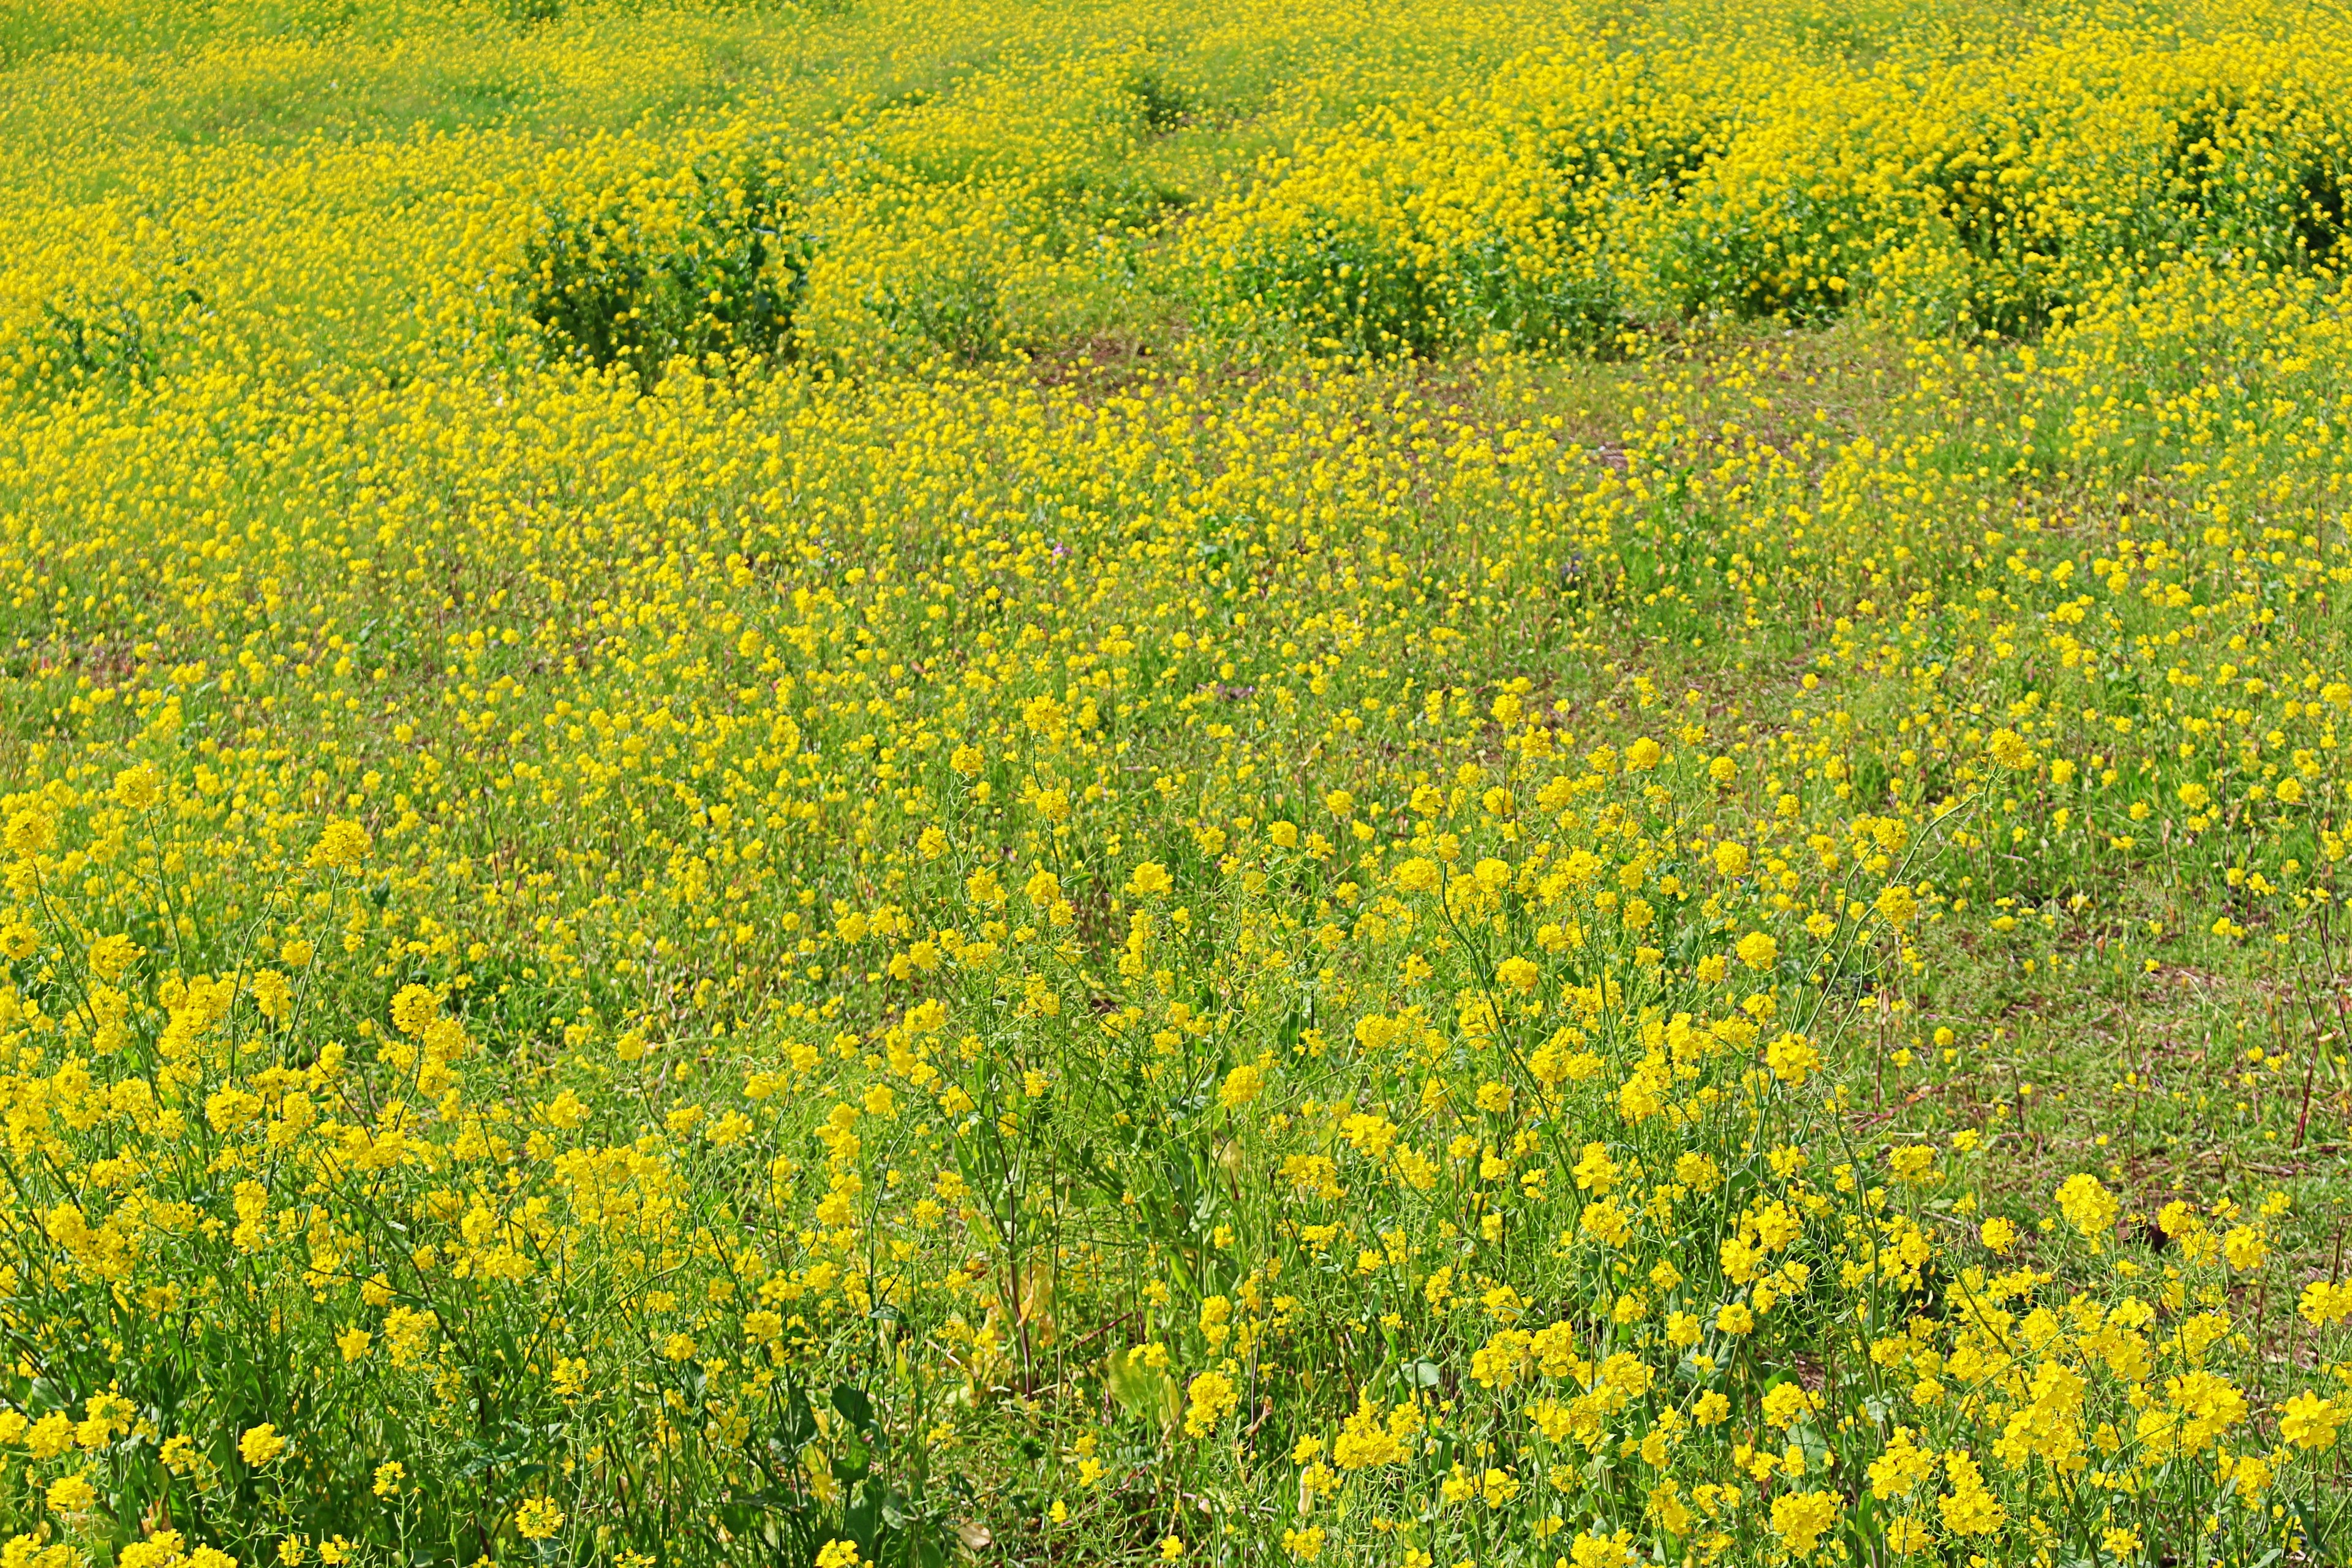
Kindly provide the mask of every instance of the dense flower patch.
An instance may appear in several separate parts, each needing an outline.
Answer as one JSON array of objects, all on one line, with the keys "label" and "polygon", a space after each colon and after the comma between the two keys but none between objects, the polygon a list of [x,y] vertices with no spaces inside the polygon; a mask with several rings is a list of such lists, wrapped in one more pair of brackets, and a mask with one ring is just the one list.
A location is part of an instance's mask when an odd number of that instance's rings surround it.
[{"label": "dense flower patch", "polygon": [[[2352,1400],[2342,1254],[2341,733],[2352,703],[2337,86],[2332,19],[2020,16],[2002,39],[1866,16],[1606,19],[1468,6],[1413,26],[1235,7],[1173,21],[852,8],[842,14],[427,15],[307,38],[257,19],[275,81],[342,71],[382,110],[433,68],[538,73],[545,116],[298,126],[289,142],[142,127],[203,68],[258,47],[219,14],[39,44],[0,72],[6,120],[47,126],[0,227],[0,1513],[9,1568],[446,1562],[938,1563],[955,1558],[1387,1563],[2329,1562],[2351,1545],[2336,1436]],[[2024,1079],[2004,1043],[2082,996],[2148,1036],[2104,1084]],[[646,104],[731,26],[770,66],[714,107]],[[2208,1017],[2192,1072],[2167,997],[2204,984],[2261,1023]],[[2096,1089],[2129,1117],[2068,1133],[2063,1098]]]}]

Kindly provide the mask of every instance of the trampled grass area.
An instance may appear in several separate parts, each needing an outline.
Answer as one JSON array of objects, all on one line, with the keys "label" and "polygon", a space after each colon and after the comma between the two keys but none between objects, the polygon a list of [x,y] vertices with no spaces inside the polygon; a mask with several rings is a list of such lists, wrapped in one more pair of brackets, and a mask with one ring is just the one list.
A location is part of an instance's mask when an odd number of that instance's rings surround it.
[{"label": "trampled grass area", "polygon": [[611,6],[13,5],[0,23],[0,1568],[1032,1563],[2294,1564],[2352,1553],[2336,1432],[2352,1400],[2344,1237],[2352,1047],[2342,883],[2352,348],[2342,302],[2352,23],[2329,7],[1402,5]]}]

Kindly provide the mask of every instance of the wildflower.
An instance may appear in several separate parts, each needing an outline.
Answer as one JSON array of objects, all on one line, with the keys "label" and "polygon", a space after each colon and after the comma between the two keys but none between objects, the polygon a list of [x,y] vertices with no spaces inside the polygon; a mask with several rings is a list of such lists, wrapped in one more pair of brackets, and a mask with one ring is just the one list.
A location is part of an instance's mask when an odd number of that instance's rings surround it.
[{"label": "wildflower", "polygon": [[2267,1249],[2261,1233],[2252,1226],[2242,1226],[2231,1228],[2222,1239],[2223,1255],[2231,1269],[2241,1272],[2252,1272],[2260,1269],[2268,1258]]},{"label": "wildflower", "polygon": [[154,805],[163,795],[163,779],[162,773],[152,763],[142,762],[115,773],[109,794],[115,803],[131,811],[144,811]]},{"label": "wildflower", "polygon": [[564,1522],[565,1514],[550,1500],[542,1496],[526,1500],[517,1510],[515,1522],[517,1532],[526,1540],[540,1541],[552,1537]]},{"label": "wildflower", "polygon": [[2000,1530],[2007,1519],[2006,1510],[1995,1500],[1983,1482],[1981,1469],[1967,1450],[1958,1449],[1946,1456],[1946,1469],[1951,1490],[1937,1500],[1937,1508],[1946,1529],[1959,1536],[1989,1535]]},{"label": "wildflower", "polygon": [[1185,1415],[1185,1429],[1188,1436],[1198,1437],[1205,1436],[1217,1423],[1234,1410],[1238,1401],[1238,1393],[1232,1381],[1221,1373],[1211,1371],[1195,1375],[1187,1388],[1188,1405]]},{"label": "wildflower", "polygon": [[1631,1531],[1621,1530],[1612,1535],[1604,1535],[1595,1530],[1580,1533],[1570,1542],[1570,1560],[1574,1568],[1632,1568],[1642,1560],[1635,1548]]},{"label": "wildflower", "polygon": [[1767,1423],[1775,1427],[1785,1428],[1803,1419],[1818,1407],[1819,1402],[1806,1392],[1800,1384],[1787,1383],[1773,1387],[1766,1395],[1762,1403],[1762,1413]]},{"label": "wildflower", "polygon": [[2119,1202],[2095,1176],[2080,1173],[2061,1184],[2055,1196],[2063,1215],[2081,1234],[2094,1242],[2095,1250],[2100,1240],[2111,1234],[2120,1207]]},{"label": "wildflower", "polygon": [[350,869],[360,864],[371,851],[373,845],[369,835],[357,823],[346,820],[330,822],[323,831],[316,853],[317,863],[336,869]]},{"label": "wildflower", "polygon": [[5,829],[0,829],[0,843],[14,854],[28,858],[44,853],[54,847],[56,841],[56,822],[53,816],[36,808],[26,808],[11,815]]},{"label": "wildflower", "polygon": [[1801,1036],[1791,1033],[1778,1037],[1767,1048],[1766,1061],[1777,1079],[1791,1086],[1801,1086],[1821,1066],[1821,1058],[1817,1050]]},{"label": "wildflower", "polygon": [[1833,1529],[1841,1511],[1841,1499],[1832,1492],[1817,1490],[1780,1496],[1774,1501],[1770,1516],[1770,1527],[1787,1551],[1796,1557],[1811,1556],[1822,1536]]},{"label": "wildflower", "polygon": [[1629,1218],[1613,1199],[1604,1198],[1586,1205],[1580,1217],[1579,1229],[1586,1236],[1612,1249],[1623,1247],[1632,1236],[1632,1226]]},{"label": "wildflower", "polygon": [[2279,1431],[2283,1439],[2295,1447],[2307,1450],[2323,1450],[2333,1447],[2345,1415],[2335,1401],[2305,1390],[2273,1408],[2280,1415]]},{"label": "wildflower", "polygon": [[1433,892],[1441,885],[1442,874],[1436,862],[1424,857],[1414,857],[1399,863],[1391,879],[1400,889],[1410,892]]},{"label": "wildflower", "polygon": [[2298,1301],[2297,1312],[2315,1327],[2327,1327],[2352,1318],[2352,1283],[2339,1285],[2325,1280],[2315,1279],[2307,1283]]},{"label": "wildflower", "polygon": [[1901,1556],[1907,1556],[1926,1551],[1933,1540],[1933,1531],[1919,1519],[1904,1517],[1893,1521],[1887,1525],[1885,1539],[1889,1550]]},{"label": "wildflower", "polygon": [[1867,1474],[1873,1495],[1884,1501],[1907,1495],[1933,1475],[1937,1462],[1934,1448],[1921,1448],[1915,1443],[1915,1434],[1910,1427],[1897,1426],[1882,1455],[1869,1465]]},{"label": "wildflower", "polygon": [[121,933],[114,933],[101,938],[90,946],[88,960],[91,973],[100,981],[110,984],[119,981],[126,971],[144,954],[145,949],[128,936]]},{"label": "wildflower", "polygon": [[45,1501],[50,1511],[68,1516],[87,1514],[98,1505],[99,1494],[84,1471],[65,1476],[50,1483],[46,1489]]},{"label": "wildflower", "polygon": [[177,1530],[158,1530],[145,1540],[133,1542],[122,1548],[116,1557],[116,1568],[171,1568],[181,1562],[185,1554],[185,1540]]},{"label": "wildflower", "polygon": [[263,1424],[247,1430],[239,1439],[238,1451],[247,1465],[257,1469],[267,1468],[288,1450],[289,1443],[272,1425]]},{"label": "wildflower", "polygon": [[2165,1380],[2165,1404],[2141,1411],[2135,1424],[2137,1438],[2154,1454],[2161,1458],[2178,1452],[2194,1455],[2211,1446],[2222,1434],[2243,1418],[2247,1408],[2245,1398],[2228,1380],[2210,1372],[2199,1371]]}]

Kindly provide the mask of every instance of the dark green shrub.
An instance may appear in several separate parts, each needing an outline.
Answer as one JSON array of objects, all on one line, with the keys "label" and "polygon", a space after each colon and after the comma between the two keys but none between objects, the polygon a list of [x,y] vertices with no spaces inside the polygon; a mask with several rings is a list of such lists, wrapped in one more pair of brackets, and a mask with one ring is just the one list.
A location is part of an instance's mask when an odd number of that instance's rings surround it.
[{"label": "dark green shrub", "polygon": [[793,325],[814,247],[789,195],[762,176],[704,164],[672,206],[641,195],[582,209],[550,204],[527,245],[521,279],[524,308],[555,354],[603,367],[626,365],[649,388],[674,359],[787,359],[794,350]]}]

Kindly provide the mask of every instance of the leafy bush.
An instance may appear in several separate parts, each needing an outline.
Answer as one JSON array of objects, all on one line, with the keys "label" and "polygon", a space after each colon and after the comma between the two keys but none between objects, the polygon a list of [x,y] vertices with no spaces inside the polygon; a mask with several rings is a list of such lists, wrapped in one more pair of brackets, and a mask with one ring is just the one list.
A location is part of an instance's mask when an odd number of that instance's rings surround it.
[{"label": "leafy bush", "polygon": [[623,366],[649,388],[674,359],[784,359],[795,353],[794,322],[816,246],[790,195],[742,163],[704,160],[682,181],[653,182],[608,195],[552,201],[541,209],[526,244],[520,274],[524,310],[541,329],[552,353],[601,367]]}]

